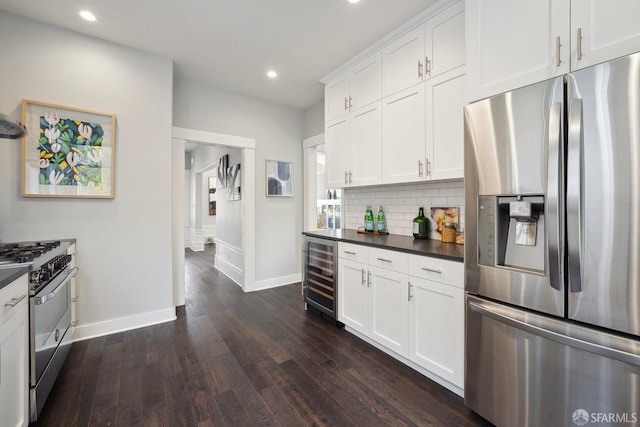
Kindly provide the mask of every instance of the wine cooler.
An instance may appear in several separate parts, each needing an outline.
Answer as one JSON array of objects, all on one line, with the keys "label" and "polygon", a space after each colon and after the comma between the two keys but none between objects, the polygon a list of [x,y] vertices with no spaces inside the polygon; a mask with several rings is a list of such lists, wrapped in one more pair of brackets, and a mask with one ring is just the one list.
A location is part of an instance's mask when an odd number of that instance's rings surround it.
[{"label": "wine cooler", "polygon": [[337,253],[337,242],[329,240],[305,236],[304,251],[304,270],[303,282],[304,296],[307,310],[316,314],[339,326],[343,325],[337,321],[337,288],[338,284],[337,265],[338,260]]}]

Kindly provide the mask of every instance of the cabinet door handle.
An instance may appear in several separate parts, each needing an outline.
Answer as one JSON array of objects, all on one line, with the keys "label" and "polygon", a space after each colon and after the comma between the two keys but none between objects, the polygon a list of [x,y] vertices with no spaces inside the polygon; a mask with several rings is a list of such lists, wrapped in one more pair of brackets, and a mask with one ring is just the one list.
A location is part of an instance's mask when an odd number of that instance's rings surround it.
[{"label": "cabinet door handle", "polygon": [[350,112],[352,108],[352,98],[350,95],[348,98],[348,108]]},{"label": "cabinet door handle", "polygon": [[431,74],[431,61],[427,55],[425,58],[425,76],[430,76]]},{"label": "cabinet door handle", "polygon": [[346,96],[344,99],[344,110],[347,111],[348,109],[348,99]]},{"label": "cabinet door handle", "polygon": [[418,171],[419,177],[422,177],[423,175],[423,164],[420,159],[419,161],[418,159]]},{"label": "cabinet door handle", "polygon": [[384,262],[390,263],[393,261],[391,260],[379,257],[377,257],[377,260]]},{"label": "cabinet door handle", "polygon": [[349,178],[350,179],[348,180],[350,185],[352,182],[352,173],[350,170],[348,173]]},{"label": "cabinet door handle", "polygon": [[344,183],[347,184],[348,184],[348,173],[349,172],[345,171],[345,176]]},{"label": "cabinet door handle", "polygon": [[434,273],[441,274],[442,272],[441,270],[433,269],[424,267],[420,268],[425,271]]},{"label": "cabinet door handle", "polygon": [[556,50],[555,61],[556,67],[559,67],[561,63],[560,53],[561,43],[560,36],[557,36],[556,39]]},{"label": "cabinet door handle", "polygon": [[367,287],[370,287],[371,276],[371,272],[369,270],[367,273]]},{"label": "cabinet door handle", "polygon": [[27,297],[27,294],[25,294],[19,297],[15,297],[10,300],[10,302],[5,303],[5,307],[14,307]]},{"label": "cabinet door handle", "polygon": [[582,30],[580,26],[577,30],[577,59],[580,60],[581,60],[582,56]]},{"label": "cabinet door handle", "polygon": [[423,74],[422,68],[423,66],[420,60],[418,60],[418,78],[422,78]]},{"label": "cabinet door handle", "polygon": [[412,298],[412,294],[411,292],[412,288],[413,284],[412,286],[411,282],[408,282],[408,301],[410,302]]},{"label": "cabinet door handle", "polygon": [[430,159],[426,159],[426,175],[429,176],[431,175],[431,164],[429,160]]},{"label": "cabinet door handle", "polygon": [[363,269],[361,269],[362,275],[361,285],[364,286],[365,284],[366,279],[365,278],[365,270]]}]

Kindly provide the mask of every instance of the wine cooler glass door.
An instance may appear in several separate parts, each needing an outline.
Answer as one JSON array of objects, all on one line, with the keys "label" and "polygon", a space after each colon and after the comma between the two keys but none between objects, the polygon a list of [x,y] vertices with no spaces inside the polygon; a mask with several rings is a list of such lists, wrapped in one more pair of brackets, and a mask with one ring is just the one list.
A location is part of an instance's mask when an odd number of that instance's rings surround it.
[{"label": "wine cooler glass door", "polygon": [[336,249],[335,242],[327,240],[307,238],[306,248],[305,285],[305,299],[307,303],[312,305],[316,308],[331,316],[335,319],[336,300],[337,264]]}]

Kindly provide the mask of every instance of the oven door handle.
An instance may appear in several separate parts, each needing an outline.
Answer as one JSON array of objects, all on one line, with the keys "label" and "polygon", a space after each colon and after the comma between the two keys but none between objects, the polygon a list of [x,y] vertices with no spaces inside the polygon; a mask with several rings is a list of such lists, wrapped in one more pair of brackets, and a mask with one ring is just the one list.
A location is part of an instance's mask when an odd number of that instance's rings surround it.
[{"label": "oven door handle", "polygon": [[35,297],[34,299],[34,303],[35,305],[39,305],[43,304],[52,299],[56,296],[55,292],[51,292],[51,293],[41,296]]},{"label": "oven door handle", "polygon": [[80,267],[73,267],[69,274],[70,279],[71,278],[74,278],[78,273],[80,269],[78,268]]}]

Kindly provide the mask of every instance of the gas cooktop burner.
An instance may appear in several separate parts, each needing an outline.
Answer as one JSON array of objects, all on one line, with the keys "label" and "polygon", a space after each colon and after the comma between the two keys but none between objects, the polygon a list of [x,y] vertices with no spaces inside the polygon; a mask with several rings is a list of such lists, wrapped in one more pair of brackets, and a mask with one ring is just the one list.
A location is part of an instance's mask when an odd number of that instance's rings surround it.
[{"label": "gas cooktop burner", "polygon": [[61,242],[59,241],[45,241],[43,242],[9,243],[0,244],[0,265],[19,264],[32,262],[36,258],[45,253],[59,246]]}]

